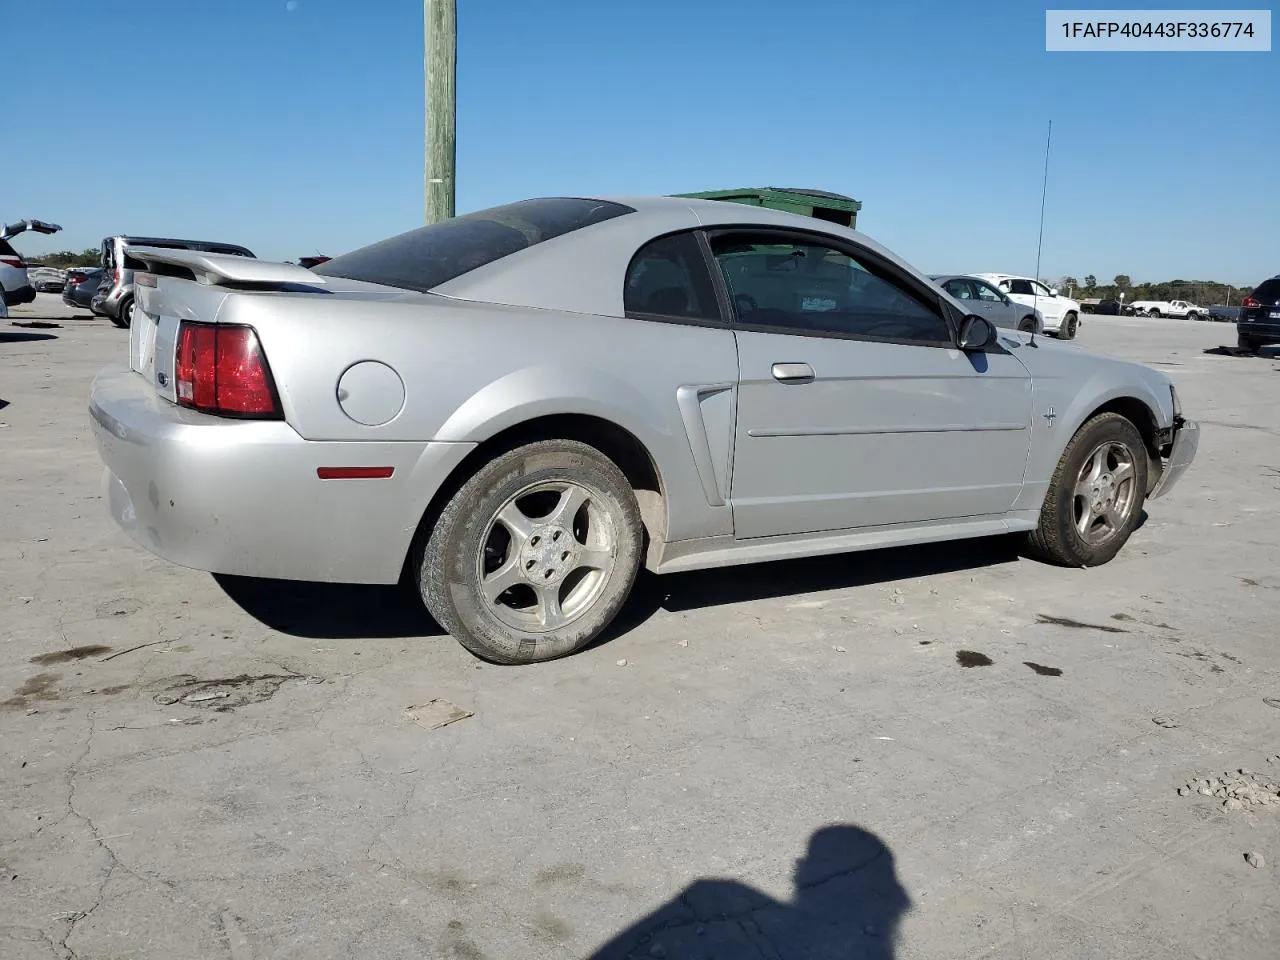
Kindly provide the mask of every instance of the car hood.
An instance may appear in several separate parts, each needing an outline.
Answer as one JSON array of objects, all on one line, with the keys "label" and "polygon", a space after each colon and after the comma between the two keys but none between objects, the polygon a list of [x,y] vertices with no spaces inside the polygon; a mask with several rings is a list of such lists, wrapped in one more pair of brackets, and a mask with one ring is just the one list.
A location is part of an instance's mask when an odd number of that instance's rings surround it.
[{"label": "car hood", "polygon": [[1173,419],[1172,380],[1163,372],[1143,364],[1094,353],[1073,343],[1001,329],[998,342],[1020,361],[1030,374],[1038,396],[1049,397],[1059,413],[1064,413],[1066,408],[1058,403],[1071,405],[1079,398],[1089,397],[1095,408],[1111,399],[1136,398],[1145,402],[1161,427],[1171,426]]}]

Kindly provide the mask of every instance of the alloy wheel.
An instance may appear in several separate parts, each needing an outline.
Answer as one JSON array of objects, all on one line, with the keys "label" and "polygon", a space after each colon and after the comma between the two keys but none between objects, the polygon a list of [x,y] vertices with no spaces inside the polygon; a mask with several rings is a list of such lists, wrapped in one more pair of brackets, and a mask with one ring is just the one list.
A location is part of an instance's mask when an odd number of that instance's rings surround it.
[{"label": "alloy wheel", "polygon": [[490,520],[482,537],[477,568],[481,594],[489,611],[504,624],[516,630],[538,633],[560,629],[587,612],[600,596],[614,569],[619,530],[603,494],[582,483],[571,481],[543,481],[525,488],[509,498]]},{"label": "alloy wheel", "polygon": [[1133,453],[1126,444],[1115,441],[1108,441],[1099,445],[1085,461],[1078,477],[1074,493],[1073,514],[1076,530],[1085,542],[1094,545],[1105,543],[1125,528],[1138,499],[1136,485],[1137,472]]}]

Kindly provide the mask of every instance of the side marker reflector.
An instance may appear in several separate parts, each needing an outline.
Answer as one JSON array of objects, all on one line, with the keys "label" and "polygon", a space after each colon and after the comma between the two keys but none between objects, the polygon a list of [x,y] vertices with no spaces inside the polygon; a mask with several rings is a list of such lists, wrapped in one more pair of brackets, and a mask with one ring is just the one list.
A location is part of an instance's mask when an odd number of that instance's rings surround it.
[{"label": "side marker reflector", "polygon": [[377,467],[318,467],[316,472],[318,477],[323,480],[336,479],[384,479],[392,477],[394,472],[394,467],[388,466],[379,466]]}]

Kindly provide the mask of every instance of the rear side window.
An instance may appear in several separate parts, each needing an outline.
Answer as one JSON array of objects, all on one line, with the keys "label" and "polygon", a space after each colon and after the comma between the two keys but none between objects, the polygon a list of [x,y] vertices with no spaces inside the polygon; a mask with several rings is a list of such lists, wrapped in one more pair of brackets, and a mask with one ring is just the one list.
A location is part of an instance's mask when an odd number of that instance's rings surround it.
[{"label": "rear side window", "polygon": [[426,292],[454,278],[537,244],[634,211],[630,207],[606,201],[571,198],[550,198],[517,202],[464,215],[443,222],[422,227],[344,254],[313,268],[315,273],[422,292]]},{"label": "rear side window", "polygon": [[1256,288],[1251,294],[1252,298],[1264,304],[1273,304],[1280,301],[1280,277],[1274,277],[1265,281]]},{"label": "rear side window", "polygon": [[624,291],[624,309],[628,316],[647,316],[710,320],[720,320],[712,281],[700,246],[694,235],[686,233],[659,238],[642,247],[632,260],[627,273]]}]

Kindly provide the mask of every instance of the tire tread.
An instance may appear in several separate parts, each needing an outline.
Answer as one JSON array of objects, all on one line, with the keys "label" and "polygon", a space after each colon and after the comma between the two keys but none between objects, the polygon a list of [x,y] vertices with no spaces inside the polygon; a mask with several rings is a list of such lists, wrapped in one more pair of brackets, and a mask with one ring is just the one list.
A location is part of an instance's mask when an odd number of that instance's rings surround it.
[{"label": "tire tread", "polygon": [[[1146,449],[1136,428],[1128,418],[1114,412],[1105,412],[1093,417],[1080,427],[1064,449],[1053,474],[1043,503],[1037,528],[1027,536],[1028,552],[1037,559],[1060,566],[1095,566],[1108,561],[1122,548],[1132,530],[1145,500],[1147,473],[1145,457]],[[1062,523],[1064,497],[1074,498],[1074,484],[1064,484],[1064,478],[1080,468],[1074,463],[1078,449],[1100,442],[1101,434],[1114,427],[1130,432],[1137,440],[1137,475],[1134,481],[1139,484],[1139,495],[1130,522],[1130,530],[1111,544],[1092,548],[1079,544],[1074,535],[1074,531]]]}]

